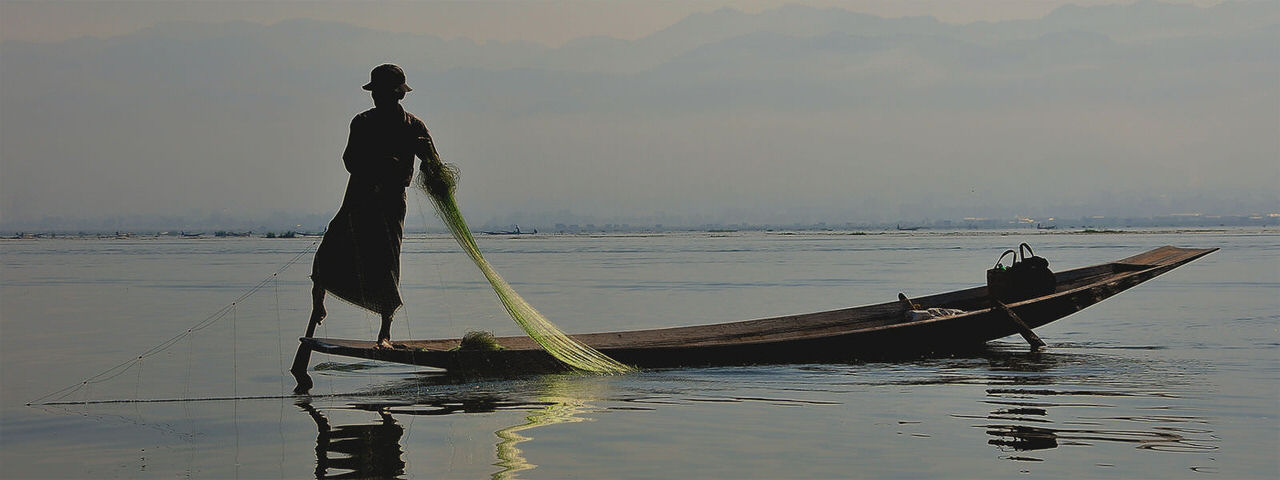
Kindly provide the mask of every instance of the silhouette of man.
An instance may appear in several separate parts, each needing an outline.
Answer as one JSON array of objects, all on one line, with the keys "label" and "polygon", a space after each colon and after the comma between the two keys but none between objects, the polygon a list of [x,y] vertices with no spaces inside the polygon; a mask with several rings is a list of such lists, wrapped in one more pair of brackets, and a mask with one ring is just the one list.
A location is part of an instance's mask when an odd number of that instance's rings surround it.
[{"label": "silhouette of man", "polygon": [[374,67],[370,75],[371,81],[362,88],[371,92],[374,108],[356,115],[351,123],[349,140],[343,155],[343,162],[350,175],[341,207],[329,225],[314,258],[311,323],[319,324],[326,315],[324,303],[325,291],[358,306],[381,315],[381,327],[376,340],[379,348],[391,348],[390,329],[393,315],[403,303],[398,290],[401,245],[406,207],[406,188],[412,183],[414,156],[422,158],[421,170],[431,172],[441,164],[424,122],[414,115],[405,111],[399,103],[411,89],[401,68],[391,63]]}]

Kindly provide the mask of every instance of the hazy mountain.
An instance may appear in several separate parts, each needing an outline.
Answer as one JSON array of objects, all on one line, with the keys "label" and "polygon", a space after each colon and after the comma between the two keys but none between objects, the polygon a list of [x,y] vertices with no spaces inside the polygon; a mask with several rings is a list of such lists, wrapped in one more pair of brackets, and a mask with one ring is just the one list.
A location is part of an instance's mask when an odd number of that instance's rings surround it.
[{"label": "hazy mountain", "polygon": [[445,40],[431,35],[390,33],[338,24],[295,19],[273,25],[172,23],[117,37],[52,43],[0,42],[0,224],[57,216],[73,218],[203,212],[249,217],[281,212],[322,215],[336,208],[346,176],[339,161],[351,116],[371,105],[360,88],[372,66],[390,60],[405,66],[413,87],[405,107],[426,119],[444,156],[463,168],[462,205],[480,218],[541,211],[610,216],[686,215],[746,221],[820,215],[835,221],[958,216],[1094,208],[1135,215],[1171,214],[1160,209],[1276,210],[1280,177],[1280,51],[1280,6],[1274,2],[1226,2],[1210,9],[1141,1],[1125,6],[1063,7],[1038,20],[951,25],[925,17],[888,19],[840,10],[791,6],[754,14],[728,9],[694,15],[637,41],[590,36],[553,48],[532,44]]}]

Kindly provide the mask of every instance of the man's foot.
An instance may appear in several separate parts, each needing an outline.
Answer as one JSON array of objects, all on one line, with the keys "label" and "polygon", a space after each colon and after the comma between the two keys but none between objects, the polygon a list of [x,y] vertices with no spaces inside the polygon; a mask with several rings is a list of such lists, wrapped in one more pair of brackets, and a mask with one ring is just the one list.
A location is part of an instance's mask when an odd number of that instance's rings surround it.
[{"label": "man's foot", "polygon": [[383,338],[378,340],[377,344],[375,345],[375,349],[385,349],[389,350],[394,348],[389,338]]}]

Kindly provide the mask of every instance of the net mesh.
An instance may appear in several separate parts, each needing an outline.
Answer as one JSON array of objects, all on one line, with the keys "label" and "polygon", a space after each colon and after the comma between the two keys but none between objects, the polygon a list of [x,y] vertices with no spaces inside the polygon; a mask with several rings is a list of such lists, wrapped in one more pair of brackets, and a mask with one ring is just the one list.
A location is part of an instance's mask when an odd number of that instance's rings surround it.
[{"label": "net mesh", "polygon": [[417,187],[431,199],[437,213],[450,230],[455,240],[473,261],[487,279],[499,299],[511,317],[534,341],[555,358],[573,368],[583,371],[599,373],[623,373],[633,369],[568,336],[548,320],[511,287],[482,255],[455,201],[454,192],[458,179],[458,171],[454,165],[440,162],[437,156],[432,155],[436,160],[425,161]]}]

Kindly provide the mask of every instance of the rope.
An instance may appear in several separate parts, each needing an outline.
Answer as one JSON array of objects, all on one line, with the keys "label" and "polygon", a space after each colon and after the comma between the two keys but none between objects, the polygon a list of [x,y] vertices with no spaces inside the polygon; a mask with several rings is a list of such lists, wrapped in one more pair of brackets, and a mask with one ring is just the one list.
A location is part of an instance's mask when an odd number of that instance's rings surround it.
[{"label": "rope", "polygon": [[190,383],[191,379],[193,352],[193,339],[188,336],[188,348],[186,376],[184,382],[184,389],[183,396],[190,396]]},{"label": "rope", "polygon": [[[437,285],[442,292],[446,292],[448,286],[445,281],[445,276],[443,271],[446,265],[444,260],[438,259],[433,261],[433,265],[432,269],[436,275]],[[448,322],[449,330],[452,331],[456,329],[456,322],[449,305],[447,295],[442,295],[439,303],[437,306],[439,310],[443,311],[443,315]],[[425,246],[429,247],[430,243],[427,236],[426,227],[429,223],[427,214],[423,208],[421,202],[416,202],[416,208],[424,226],[423,242]],[[409,331],[410,339],[413,334]],[[427,281],[423,279],[424,285]]]},{"label": "rope", "polygon": [[[297,398],[297,395],[287,394],[281,395],[260,395],[181,398],[133,399],[112,399],[65,401],[53,401],[29,405],[49,406],[70,405],[130,404],[139,403],[183,403],[250,400],[279,399]],[[351,392],[347,393],[311,394],[307,398],[367,397],[385,396],[387,392]]]},{"label": "rope", "polygon": [[[281,372],[285,371],[284,363],[283,338],[283,333],[282,320],[280,308],[280,298],[278,284],[278,275],[273,274],[273,286],[275,301],[275,310],[278,334],[277,340],[278,354],[278,364]],[[280,378],[280,389],[282,395],[285,391],[286,387],[283,374]]]},{"label": "rope", "polygon": [[[232,350],[231,354],[232,358],[233,374],[232,382],[233,386],[233,396],[238,396],[238,352],[237,345],[238,341],[237,336],[237,311],[236,304],[232,303],[232,310],[231,332],[232,336]],[[136,393],[134,397],[138,397]]]},{"label": "rope", "polygon": [[[320,243],[317,239],[268,276],[243,293],[229,304],[219,309],[182,332],[156,345],[133,358],[69,386],[42,396],[27,403],[27,406],[41,404],[46,405],[53,404],[93,384],[105,382],[115,378],[141,363],[145,358],[164,352],[178,342],[194,333],[210,327],[234,311],[236,304],[244,301],[269,284],[275,277],[289,268]],[[90,403],[86,401],[74,403]]]}]

